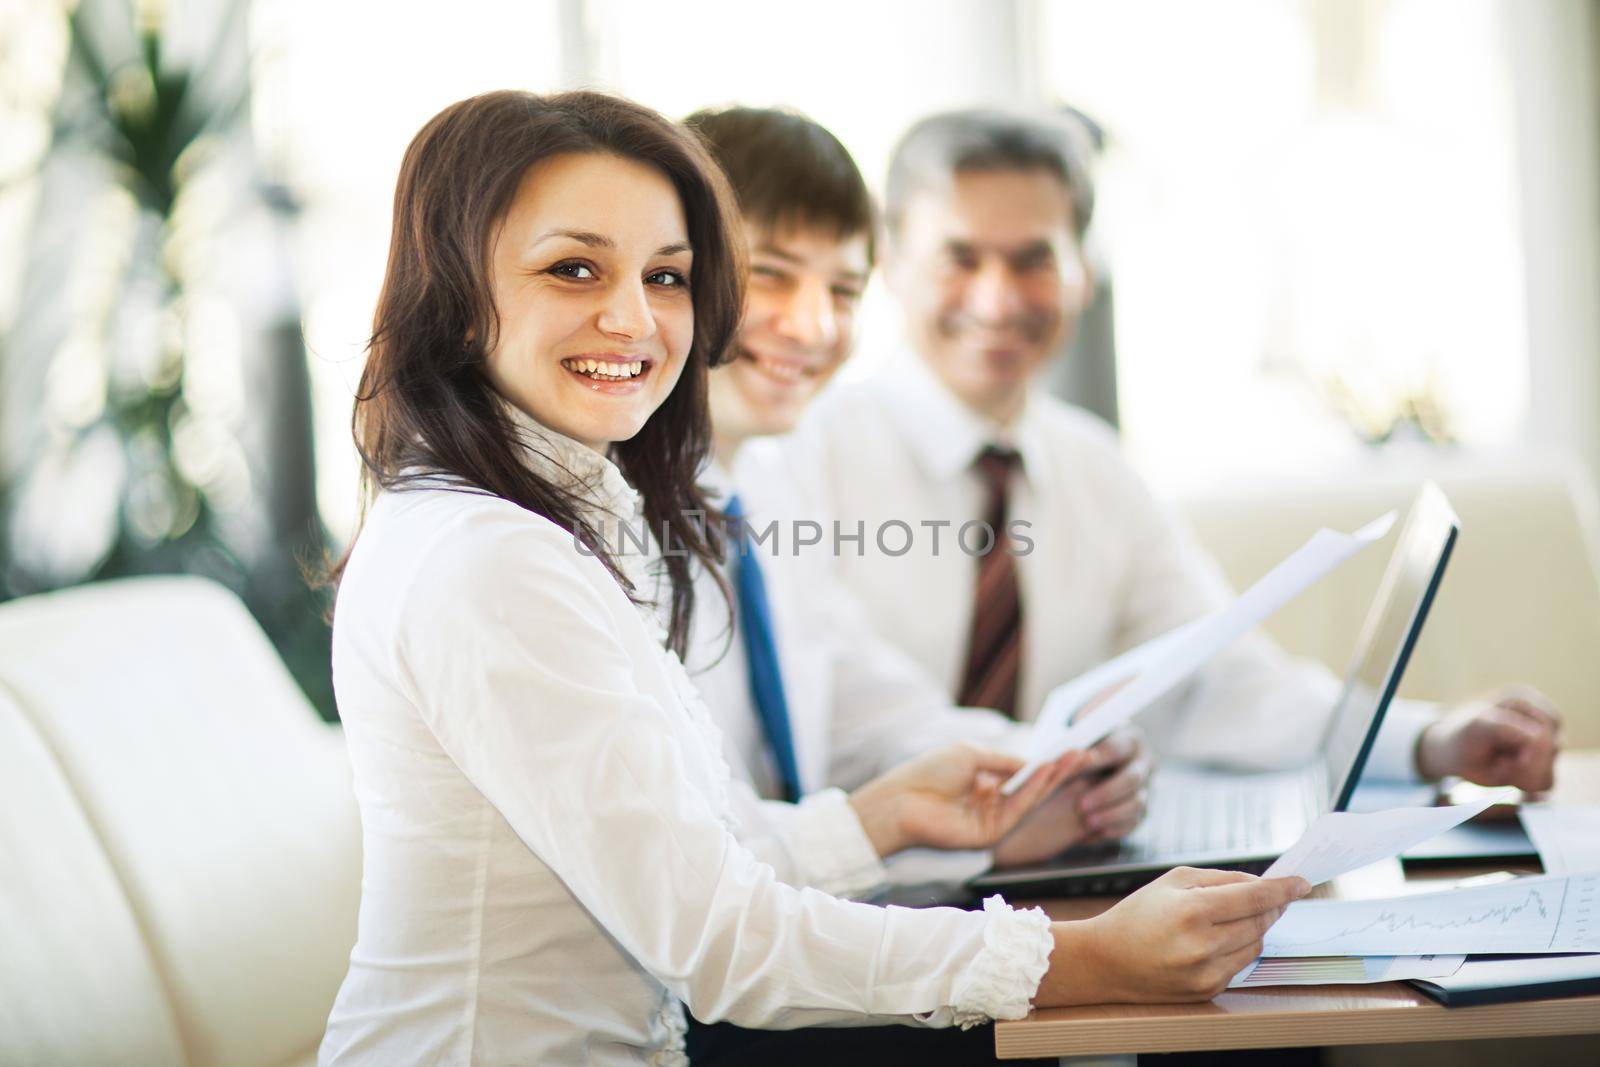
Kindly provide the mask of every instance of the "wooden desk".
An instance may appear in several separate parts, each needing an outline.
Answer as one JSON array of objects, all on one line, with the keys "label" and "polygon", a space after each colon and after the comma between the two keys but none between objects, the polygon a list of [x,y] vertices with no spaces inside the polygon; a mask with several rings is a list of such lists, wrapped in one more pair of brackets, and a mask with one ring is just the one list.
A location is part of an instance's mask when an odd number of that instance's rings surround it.
[{"label": "wooden desk", "polygon": [[[1283,987],[1226,992],[1207,1003],[1175,1005],[1108,1005],[1037,1010],[1024,1020],[995,1024],[996,1051],[1000,1058],[1105,1056],[1130,1053],[1367,1044],[1600,1033],[1600,995],[1446,1010],[1402,982],[1368,985]],[[1406,877],[1395,860],[1336,882],[1334,896],[1369,898],[1425,889],[1484,869],[1444,870]],[[1600,750],[1562,755],[1554,799],[1566,803],[1600,803]],[[1115,903],[1113,897],[1041,902],[1054,919],[1074,919],[1099,913]]]}]

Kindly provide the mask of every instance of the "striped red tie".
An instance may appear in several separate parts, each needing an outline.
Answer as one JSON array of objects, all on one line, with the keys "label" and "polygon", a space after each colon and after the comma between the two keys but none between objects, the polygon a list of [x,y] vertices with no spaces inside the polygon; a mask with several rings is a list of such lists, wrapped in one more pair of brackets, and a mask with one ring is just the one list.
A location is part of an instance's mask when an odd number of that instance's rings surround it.
[{"label": "striped red tie", "polygon": [[1021,458],[1012,450],[987,445],[973,464],[988,493],[988,504],[985,519],[995,535],[991,550],[979,559],[972,624],[964,673],[957,700],[961,705],[994,708],[1015,719],[1022,647],[1022,611],[1015,556],[1009,550],[1012,544],[1007,532],[1009,478]]}]

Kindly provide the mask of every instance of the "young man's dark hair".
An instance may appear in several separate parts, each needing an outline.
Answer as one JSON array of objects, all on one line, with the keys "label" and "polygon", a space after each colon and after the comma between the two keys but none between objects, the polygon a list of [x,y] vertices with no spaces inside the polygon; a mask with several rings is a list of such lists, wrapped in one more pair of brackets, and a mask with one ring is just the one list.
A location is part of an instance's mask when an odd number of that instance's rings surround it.
[{"label": "young man's dark hair", "polygon": [[940,113],[918,121],[898,143],[891,158],[885,196],[885,216],[891,234],[897,232],[909,199],[919,188],[944,187],[959,173],[1045,169],[1056,176],[1067,190],[1073,209],[1073,224],[1080,239],[1089,225],[1094,205],[1094,191],[1089,168],[1091,146],[1082,127],[1069,118],[977,109]]},{"label": "young man's dark hair", "polygon": [[867,234],[869,263],[874,259],[875,215],[869,191],[857,166],[841,142],[828,130],[796,111],[735,106],[696,111],[683,122],[699,135],[726,172],[746,221],[775,231],[790,227],[814,229],[842,239]]}]

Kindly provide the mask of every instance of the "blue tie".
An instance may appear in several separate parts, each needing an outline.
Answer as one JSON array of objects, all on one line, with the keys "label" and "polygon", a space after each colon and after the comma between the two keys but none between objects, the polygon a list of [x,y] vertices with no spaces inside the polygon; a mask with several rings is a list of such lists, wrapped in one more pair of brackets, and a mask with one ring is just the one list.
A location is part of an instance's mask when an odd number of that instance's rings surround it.
[{"label": "blue tie", "polygon": [[731,550],[732,565],[738,600],[738,614],[744,646],[752,698],[782,781],[784,799],[795,803],[801,796],[800,782],[770,607],[765,584],[743,517],[742,505],[736,494],[729,498],[725,513],[735,534]]}]

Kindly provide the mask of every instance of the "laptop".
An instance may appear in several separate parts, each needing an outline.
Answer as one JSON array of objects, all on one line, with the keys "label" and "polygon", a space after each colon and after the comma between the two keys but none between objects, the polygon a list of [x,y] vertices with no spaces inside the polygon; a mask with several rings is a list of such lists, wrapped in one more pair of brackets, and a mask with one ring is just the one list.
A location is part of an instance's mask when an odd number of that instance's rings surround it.
[{"label": "laptop", "polygon": [[1011,896],[1097,895],[1126,892],[1182,865],[1260,872],[1298,839],[1313,820],[1325,812],[1346,810],[1425,620],[1458,535],[1459,521],[1441,490],[1425,483],[1410,509],[1363,629],[1317,756],[1308,767],[1288,772],[1238,774],[1178,765],[1160,767],[1151,778],[1146,819],[1124,841],[1071,849],[1045,864],[992,869],[968,882],[979,893],[998,891]]}]

